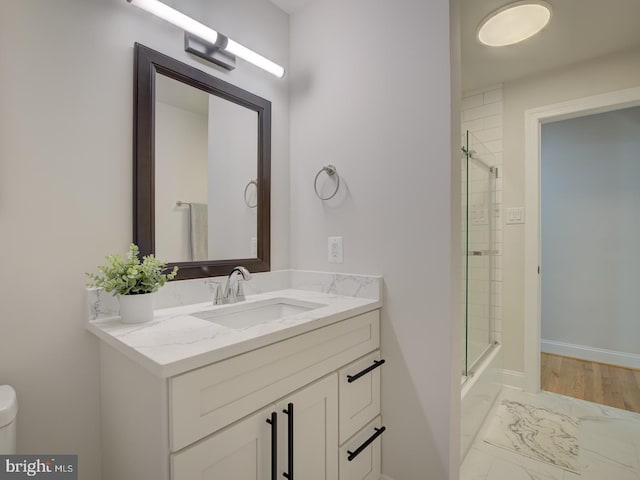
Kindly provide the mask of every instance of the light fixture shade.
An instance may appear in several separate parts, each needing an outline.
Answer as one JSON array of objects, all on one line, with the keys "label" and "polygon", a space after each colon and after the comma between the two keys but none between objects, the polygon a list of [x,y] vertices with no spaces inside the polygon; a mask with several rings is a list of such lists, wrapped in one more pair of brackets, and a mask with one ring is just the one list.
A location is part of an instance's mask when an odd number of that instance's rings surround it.
[{"label": "light fixture shade", "polygon": [[[261,68],[279,78],[283,77],[285,73],[285,68],[259,54],[228,38],[212,29],[180,12],[157,0],[127,0],[127,2],[156,16],[209,43],[211,48],[222,49],[230,54],[241,58]],[[201,57],[218,64],[220,63],[204,55],[198,54]],[[223,40],[221,45],[216,44],[220,38]],[[228,69],[234,69],[226,65],[222,65]]]},{"label": "light fixture shade", "polygon": [[127,0],[127,2],[152,14],[212,44],[216,43],[218,35],[216,31],[193,19],[157,0]]},{"label": "light fixture shade", "polygon": [[264,57],[257,53],[230,39],[228,39],[225,50],[232,54],[249,62],[267,71],[277,77],[282,78],[285,73],[285,69],[281,66]]},{"label": "light fixture shade", "polygon": [[480,42],[486,45],[495,47],[515,44],[527,39],[539,32],[551,21],[552,12],[551,7],[547,2],[534,0],[526,0],[510,4],[495,11],[483,20],[478,30],[477,37]]}]

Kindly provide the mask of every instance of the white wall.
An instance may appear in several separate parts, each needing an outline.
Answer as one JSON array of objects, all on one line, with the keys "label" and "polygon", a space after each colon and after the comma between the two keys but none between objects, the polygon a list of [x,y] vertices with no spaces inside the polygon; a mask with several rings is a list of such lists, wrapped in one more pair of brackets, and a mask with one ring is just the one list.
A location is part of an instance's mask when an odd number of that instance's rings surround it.
[{"label": "white wall", "polygon": [[[458,431],[451,432],[452,417],[459,416],[459,368],[452,386],[452,348],[459,352],[459,329],[452,319],[452,297],[451,258],[459,256],[459,154],[455,158],[455,168],[451,163],[451,87],[448,0],[403,0],[392,2],[381,0],[325,0],[291,16],[291,230],[292,264],[294,268],[383,274],[386,285],[382,321],[382,350],[387,362],[383,370],[383,419],[388,428],[383,437],[383,472],[394,479],[441,479],[456,478]],[[334,163],[342,179],[342,192],[333,200],[323,203],[314,195],[313,180],[320,167]],[[327,263],[327,236],[344,236],[344,264]],[[452,228],[452,167],[455,173],[455,228]],[[460,138],[457,126],[455,143]]]},{"label": "white wall", "polygon": [[[640,50],[633,50],[565,68],[538,76],[504,84],[503,88],[504,104],[504,157],[503,198],[504,208],[524,206],[525,185],[524,180],[524,112],[529,109],[565,101],[640,85]],[[524,310],[524,225],[504,225],[503,268],[503,327],[505,369],[523,372]]]},{"label": "white wall", "polygon": [[542,293],[542,344],[549,341],[585,347],[627,353],[640,354],[640,325],[637,314],[640,309],[640,297],[636,294],[640,289],[638,242],[640,234],[640,107],[616,111],[542,125],[541,177]]},{"label": "white wall", "polygon": [[[32,453],[78,453],[82,479],[100,479],[99,405],[97,340],[84,329],[84,271],[93,271],[108,252],[124,252],[132,238],[132,113],[133,45],[135,40],[273,101],[272,166],[272,268],[288,268],[289,224],[289,124],[287,80],[280,80],[240,60],[237,70],[227,73],[193,59],[183,52],[183,32],[120,0],[29,0],[17,2],[2,2],[0,9],[0,243],[0,382],[15,385],[19,397],[18,451]],[[194,0],[180,0],[179,8],[282,64],[288,64],[288,17],[266,0],[218,0],[214,3]]]}]

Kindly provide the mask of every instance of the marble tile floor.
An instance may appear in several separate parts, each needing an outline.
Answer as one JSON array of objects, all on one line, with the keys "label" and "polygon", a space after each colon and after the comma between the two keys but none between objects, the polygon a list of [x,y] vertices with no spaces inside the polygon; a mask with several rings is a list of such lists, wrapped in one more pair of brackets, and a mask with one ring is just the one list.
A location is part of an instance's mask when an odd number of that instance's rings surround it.
[{"label": "marble tile floor", "polygon": [[[588,402],[548,392],[530,394],[505,387],[496,401],[483,426],[474,441],[461,467],[460,480],[640,480],[640,414]],[[548,409],[558,413],[575,417],[579,420],[578,433],[579,456],[578,454],[579,475],[549,464],[528,458],[515,452],[483,442],[497,408],[504,399],[519,402]]]}]

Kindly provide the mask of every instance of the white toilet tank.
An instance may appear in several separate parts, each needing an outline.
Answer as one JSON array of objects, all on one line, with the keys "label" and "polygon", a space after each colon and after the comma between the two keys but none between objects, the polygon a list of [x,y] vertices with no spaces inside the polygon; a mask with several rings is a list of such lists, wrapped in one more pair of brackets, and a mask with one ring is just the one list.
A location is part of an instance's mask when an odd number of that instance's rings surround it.
[{"label": "white toilet tank", "polygon": [[0,385],[0,454],[4,455],[11,454],[15,454],[16,450],[16,423],[17,405],[16,392],[11,386],[5,385]]}]

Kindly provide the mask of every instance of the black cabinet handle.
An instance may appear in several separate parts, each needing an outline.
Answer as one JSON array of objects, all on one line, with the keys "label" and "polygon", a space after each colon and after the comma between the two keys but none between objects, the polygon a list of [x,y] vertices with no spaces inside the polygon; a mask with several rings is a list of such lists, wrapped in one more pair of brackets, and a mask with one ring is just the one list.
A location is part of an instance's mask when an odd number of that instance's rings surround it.
[{"label": "black cabinet handle", "polygon": [[294,449],[294,403],[288,403],[287,408],[282,411],[288,415],[288,459],[287,472],[283,472],[283,476],[289,480],[294,480]]},{"label": "black cabinet handle", "polygon": [[265,421],[271,425],[271,480],[277,480],[277,413],[272,411],[270,419],[268,419]]},{"label": "black cabinet handle", "polygon": [[368,373],[384,364],[386,361],[383,359],[379,360],[374,360],[374,364],[370,366],[358,373],[354,375],[347,375],[347,379],[348,383],[351,383],[355,381]]},{"label": "black cabinet handle", "polygon": [[375,433],[371,436],[360,446],[356,450],[352,452],[347,450],[348,455],[347,460],[351,461],[354,459],[365,449],[379,436],[387,429],[384,425],[380,428],[375,428]]}]

